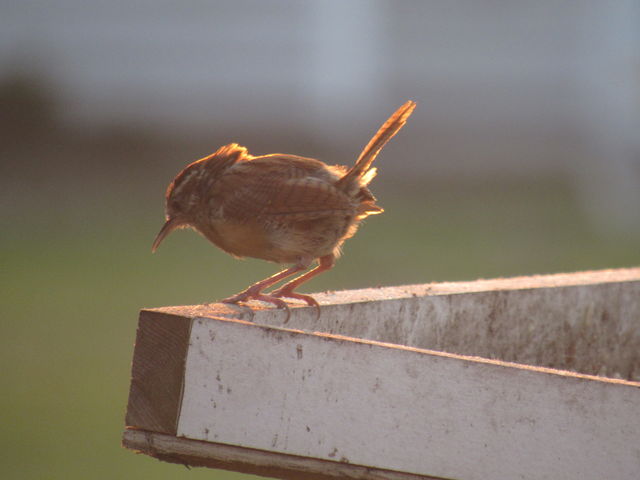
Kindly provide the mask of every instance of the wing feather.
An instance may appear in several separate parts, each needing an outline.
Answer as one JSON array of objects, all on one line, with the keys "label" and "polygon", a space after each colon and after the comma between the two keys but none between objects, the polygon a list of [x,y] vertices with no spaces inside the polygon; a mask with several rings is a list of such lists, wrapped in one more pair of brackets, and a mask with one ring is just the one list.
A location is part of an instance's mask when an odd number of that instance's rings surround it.
[{"label": "wing feather", "polygon": [[[356,210],[357,206],[349,196],[334,186],[332,175],[323,169],[304,163],[290,165],[283,169],[281,164],[275,163],[271,160],[262,165],[256,160],[236,165],[218,181],[215,188],[219,191],[217,197],[221,199],[224,217],[230,220],[244,221],[259,218],[269,222],[278,222],[303,221],[338,215],[353,214]],[[317,167],[325,167],[319,161]]]}]

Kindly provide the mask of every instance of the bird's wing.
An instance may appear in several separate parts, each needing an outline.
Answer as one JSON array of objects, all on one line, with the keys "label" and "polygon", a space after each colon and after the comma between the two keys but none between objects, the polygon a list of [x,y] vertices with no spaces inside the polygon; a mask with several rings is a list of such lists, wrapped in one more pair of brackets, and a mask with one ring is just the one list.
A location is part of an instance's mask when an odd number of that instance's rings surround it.
[{"label": "bird's wing", "polygon": [[[218,197],[223,200],[221,205],[224,217],[231,220],[244,221],[255,219],[272,222],[303,221],[354,213],[356,208],[355,202],[343,192],[335,187],[332,182],[311,168],[299,168],[295,166],[283,169],[281,165],[258,165],[251,169],[252,162],[247,162],[240,168],[233,168],[219,180],[215,187],[220,190]],[[318,162],[323,167],[327,167]]]}]

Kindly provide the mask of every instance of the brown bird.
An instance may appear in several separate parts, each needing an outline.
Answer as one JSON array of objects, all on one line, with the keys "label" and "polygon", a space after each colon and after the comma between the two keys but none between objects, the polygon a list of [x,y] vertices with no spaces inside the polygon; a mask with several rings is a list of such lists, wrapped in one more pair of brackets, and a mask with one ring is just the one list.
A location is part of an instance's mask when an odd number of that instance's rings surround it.
[{"label": "brown bird", "polygon": [[[164,238],[175,229],[192,227],[218,247],[236,257],[253,257],[292,266],[222,301],[232,303],[260,300],[288,310],[287,304],[281,298],[299,299],[319,309],[317,301],[311,296],[295,292],[297,287],[319,274],[332,268],[345,240],[354,235],[361,220],[370,215],[383,212],[367,186],[377,173],[371,165],[382,148],[404,125],[415,108],[415,103],[408,100],[380,128],[363,150],[353,167],[330,166],[318,160],[285,154],[273,154],[255,157],[249,154],[246,148],[234,143],[222,147],[214,153],[190,164],[177,175],[166,190],[166,222],[153,242],[152,251],[156,250]],[[319,265],[270,293],[263,293],[266,289],[287,278],[308,269],[316,259]]]}]

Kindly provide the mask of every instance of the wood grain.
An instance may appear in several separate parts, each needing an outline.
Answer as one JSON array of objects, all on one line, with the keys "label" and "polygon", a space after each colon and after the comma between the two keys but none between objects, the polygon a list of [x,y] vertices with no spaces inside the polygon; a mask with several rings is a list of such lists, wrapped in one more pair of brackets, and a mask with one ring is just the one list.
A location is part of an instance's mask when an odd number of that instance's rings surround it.
[{"label": "wood grain", "polygon": [[175,434],[182,395],[185,364],[192,319],[170,314],[142,310],[140,314],[133,360],[129,399],[125,421],[127,425],[134,426],[152,431]]},{"label": "wood grain", "polygon": [[[166,462],[194,466],[222,469],[274,478],[304,480],[328,480],[337,478],[365,480],[443,480],[430,476],[409,474],[347,464],[334,461],[328,461],[251,449],[216,443],[197,441],[158,433],[132,429],[126,429],[123,436],[123,446]],[[291,476],[295,471],[295,477]]]}]

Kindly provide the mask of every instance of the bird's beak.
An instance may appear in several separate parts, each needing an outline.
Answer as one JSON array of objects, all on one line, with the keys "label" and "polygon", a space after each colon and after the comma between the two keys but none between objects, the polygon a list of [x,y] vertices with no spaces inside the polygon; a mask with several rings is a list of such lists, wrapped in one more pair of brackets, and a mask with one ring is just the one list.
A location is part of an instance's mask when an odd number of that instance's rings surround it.
[{"label": "bird's beak", "polygon": [[152,252],[155,252],[165,237],[170,233],[181,226],[182,222],[181,222],[176,218],[169,218],[165,223],[157,235],[153,243],[152,248]]}]

